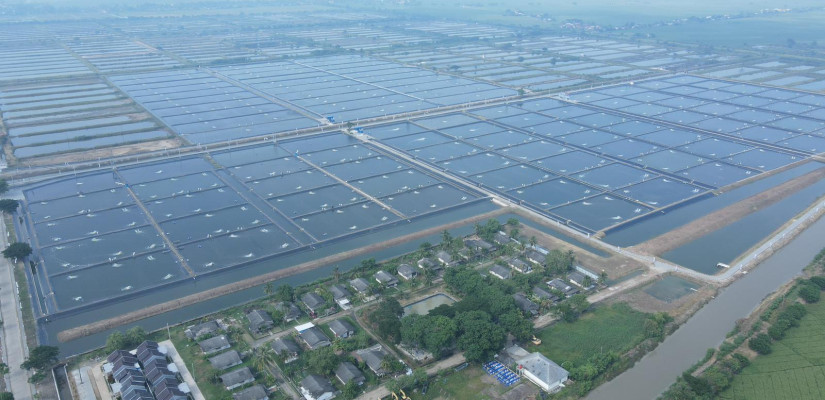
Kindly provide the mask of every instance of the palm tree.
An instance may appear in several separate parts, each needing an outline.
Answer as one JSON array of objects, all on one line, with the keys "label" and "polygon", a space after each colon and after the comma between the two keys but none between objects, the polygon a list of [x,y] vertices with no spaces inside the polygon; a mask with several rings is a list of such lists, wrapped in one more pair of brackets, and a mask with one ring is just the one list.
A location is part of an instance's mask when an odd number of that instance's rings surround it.
[{"label": "palm tree", "polygon": [[535,249],[535,248],[537,244],[537,239],[535,236],[531,236],[529,240],[529,245],[530,243],[531,248]]},{"label": "palm tree", "polygon": [[334,268],[334,278],[336,283],[338,283],[340,278],[340,274],[339,267],[336,265]]},{"label": "palm tree", "polygon": [[270,296],[274,293],[274,286],[272,282],[267,282],[264,286],[264,291],[265,295]]},{"label": "palm tree", "polygon": [[276,354],[272,347],[266,344],[264,344],[254,349],[251,361],[253,366],[260,372],[266,371],[269,365],[275,362],[277,358]]}]

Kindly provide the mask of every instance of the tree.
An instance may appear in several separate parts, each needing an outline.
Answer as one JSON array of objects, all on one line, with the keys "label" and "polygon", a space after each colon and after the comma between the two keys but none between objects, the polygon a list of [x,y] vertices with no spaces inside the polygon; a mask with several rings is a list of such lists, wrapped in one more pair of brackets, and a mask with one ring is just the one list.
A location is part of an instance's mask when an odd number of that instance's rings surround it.
[{"label": "tree", "polygon": [[14,397],[12,393],[8,392],[3,392],[1,393],[0,394],[0,400],[14,400]]},{"label": "tree", "polygon": [[0,199],[0,211],[1,211],[7,214],[11,214],[16,211],[19,206],[19,202],[17,200],[9,199]]},{"label": "tree", "polygon": [[825,276],[814,276],[809,279],[810,282],[816,285],[821,289],[825,289]]},{"label": "tree", "polygon": [[405,365],[400,361],[390,354],[386,354],[382,360],[380,368],[387,372],[391,374],[402,372],[406,369]]},{"label": "tree", "polygon": [[294,297],[294,289],[288,284],[282,284],[277,288],[276,297],[279,300],[285,302],[291,302]]},{"label": "tree", "polygon": [[4,363],[0,363],[0,376],[3,376],[8,374],[10,370],[9,369],[8,365]]},{"label": "tree", "polygon": [[54,364],[58,359],[59,349],[54,346],[46,346],[42,345],[34,348],[30,351],[29,356],[21,365],[21,368],[29,370],[43,371],[46,370]]},{"label": "tree", "polygon": [[127,340],[124,334],[119,331],[115,331],[107,337],[106,348],[106,352],[112,352],[120,349],[124,349],[126,346]]},{"label": "tree", "polygon": [[760,354],[770,354],[772,351],[772,343],[771,339],[766,333],[761,333],[751,338],[748,342],[748,346],[753,350]]},{"label": "tree", "polygon": [[529,240],[529,245],[531,246],[534,250],[537,244],[537,239],[535,236],[531,236]]},{"label": "tree", "polygon": [[252,364],[258,372],[262,372],[267,370],[268,366],[272,364],[276,361],[277,356],[274,350],[270,345],[264,344],[254,349],[252,356]]},{"label": "tree", "polygon": [[145,341],[147,335],[144,329],[140,326],[136,326],[126,331],[125,335],[127,342],[127,347],[136,347],[144,341]]},{"label": "tree", "polygon": [[815,303],[819,301],[821,296],[821,292],[819,287],[811,284],[806,284],[808,285],[803,285],[799,292],[799,297],[803,299],[807,303]]},{"label": "tree", "polygon": [[15,258],[19,259],[24,258],[28,256],[32,253],[32,249],[28,243],[14,242],[9,245],[6,249],[2,251],[3,256],[8,259],[12,259]]},{"label": "tree", "polygon": [[480,361],[488,359],[498,350],[503,346],[505,339],[505,333],[503,329],[491,321],[490,315],[483,311],[478,310],[462,313],[456,316],[456,325],[459,327],[460,331],[457,343],[459,349],[464,351],[465,358],[469,361]]},{"label": "tree", "polygon": [[599,284],[604,285],[606,285],[607,284],[608,276],[607,272],[604,270],[603,269],[599,275]]},{"label": "tree", "polygon": [[401,339],[401,323],[400,318],[403,314],[403,308],[396,299],[388,297],[381,301],[374,312],[370,315],[370,319],[375,325],[377,334],[383,338],[394,343],[399,343]]},{"label": "tree", "polygon": [[442,233],[442,238],[441,245],[443,249],[445,249],[449,247],[452,243],[452,237],[448,230],[445,229]]},{"label": "tree", "polygon": [[509,218],[506,222],[510,227],[514,227],[514,228],[519,226],[519,220],[516,218]]},{"label": "tree", "polygon": [[4,194],[7,192],[9,187],[8,182],[4,179],[0,179],[0,195]]},{"label": "tree", "polygon": [[275,293],[274,284],[271,282],[267,282],[264,286],[263,290],[266,296],[270,296],[274,294]]},{"label": "tree", "polygon": [[354,399],[361,393],[361,388],[354,380],[350,380],[344,387],[342,391],[342,395],[344,399],[350,400]]},{"label": "tree", "polygon": [[306,364],[311,372],[323,375],[328,375],[332,374],[338,363],[338,359],[331,347],[324,347],[308,353],[307,357]]}]

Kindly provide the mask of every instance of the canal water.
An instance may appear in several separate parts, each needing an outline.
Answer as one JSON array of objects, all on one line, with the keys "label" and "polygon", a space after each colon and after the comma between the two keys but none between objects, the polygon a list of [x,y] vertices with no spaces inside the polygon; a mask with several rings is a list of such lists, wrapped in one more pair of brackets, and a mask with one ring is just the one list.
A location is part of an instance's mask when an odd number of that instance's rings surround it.
[{"label": "canal water", "polygon": [[636,400],[655,399],[675,381],[676,377],[703,357],[708,348],[717,347],[734,326],[736,320],[746,316],[769,294],[785,283],[797,276],[823,246],[822,239],[825,235],[825,219],[819,219],[787,245],[761,263],[747,274],[723,290],[653,351],[640,360],[634,367],[593,391],[586,399],[599,400],[632,399]]}]

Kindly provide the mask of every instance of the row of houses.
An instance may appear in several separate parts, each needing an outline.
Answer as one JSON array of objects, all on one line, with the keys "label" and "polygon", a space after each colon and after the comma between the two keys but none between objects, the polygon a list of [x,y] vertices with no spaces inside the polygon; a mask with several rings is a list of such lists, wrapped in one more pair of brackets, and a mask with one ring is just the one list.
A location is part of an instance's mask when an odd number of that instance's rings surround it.
[{"label": "row of houses", "polygon": [[[207,359],[211,366],[217,371],[226,371],[243,363],[242,357],[236,350],[232,350],[230,340],[224,335],[218,335],[199,341],[198,345],[204,355],[217,354]],[[228,391],[232,391],[255,381],[254,375],[248,367],[244,367],[228,371],[219,376],[220,381]],[[213,321],[191,326],[184,331],[187,337],[194,340],[207,335],[219,333],[223,329]],[[263,400],[268,399],[266,388],[262,385],[258,384],[233,393],[233,400]]]},{"label": "row of houses", "polygon": [[187,384],[181,382],[177,366],[167,358],[167,349],[151,341],[144,341],[133,351],[117,350],[111,353],[101,368],[111,384],[110,387],[114,396],[124,400],[191,400],[190,390]]},{"label": "row of houses", "polygon": [[[300,390],[303,397],[308,400],[326,400],[335,397],[338,393],[330,379],[324,376],[315,374],[310,374],[300,382]],[[353,354],[356,360],[363,363],[377,376],[384,376],[386,373],[382,367],[382,362],[388,354],[380,344],[366,349],[358,350]],[[356,365],[349,361],[343,361],[337,367],[334,373],[334,377],[343,385],[354,382],[358,385],[363,385],[366,380],[366,376]]]}]

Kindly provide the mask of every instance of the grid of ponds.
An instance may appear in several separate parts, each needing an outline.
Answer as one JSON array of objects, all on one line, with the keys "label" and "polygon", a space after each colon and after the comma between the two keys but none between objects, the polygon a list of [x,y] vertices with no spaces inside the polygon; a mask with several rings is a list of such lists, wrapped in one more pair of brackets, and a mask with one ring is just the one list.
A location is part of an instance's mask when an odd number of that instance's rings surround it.
[{"label": "grid of ponds", "polygon": [[421,23],[411,23],[402,25],[402,28],[408,30],[451,37],[475,39],[479,40],[512,37],[516,35],[514,31],[510,29],[475,23],[468,23],[449,21],[432,21]]},{"label": "grid of ponds", "polygon": [[210,143],[275,133],[316,126],[320,123],[220,79],[200,70],[175,70],[132,75],[122,75],[109,78],[113,83],[180,135],[193,144]]},{"label": "grid of ponds", "polygon": [[[783,151],[803,156],[825,151],[825,96],[797,91],[686,75],[666,77],[574,94],[571,98],[579,102],[612,109],[660,123],[687,125],[716,135],[713,139],[684,144],[679,149],[722,158],[737,168],[769,168],[787,163],[788,157]],[[685,177],[692,176],[689,170]],[[723,186],[723,180],[717,186]]]},{"label": "grid of ponds", "polygon": [[751,82],[757,82],[769,85],[787,87],[812,91],[825,91],[825,69],[820,65],[810,65],[803,62],[781,61],[761,61],[749,63],[749,64],[733,66],[729,65],[713,68],[704,69],[699,73],[707,77],[713,78],[730,79]]},{"label": "grid of ponds", "polygon": [[24,189],[26,212],[40,264],[38,275],[43,293],[50,293],[47,304],[53,311],[81,307],[121,296],[132,296],[152,288],[265,259],[308,246],[328,242],[478,202],[484,199],[472,190],[454,186],[339,132],[218,152],[206,157],[185,157],[56,180]]},{"label": "grid of ponds", "polygon": [[217,68],[218,72],[251,87],[295,105],[322,117],[333,117],[337,121],[347,121],[421,110],[475,101],[492,99],[516,95],[514,90],[447,75],[440,75],[434,72],[362,56],[333,56],[288,62],[242,65]]},{"label": "grid of ponds", "polygon": [[98,79],[87,79],[0,87],[0,108],[14,156],[19,159],[133,143],[169,138],[172,134],[161,128],[152,117],[121,92]]},{"label": "grid of ponds", "polygon": [[[711,128],[712,124],[688,124],[678,120],[649,121],[629,115],[551,98],[544,98],[368,128],[368,134],[421,160],[541,212],[560,222],[586,232],[597,232],[691,199],[707,195],[710,191],[807,158],[811,154],[783,144],[729,135]],[[644,83],[578,93],[572,96],[580,101],[624,110],[641,103]],[[648,83],[680,81],[686,77],[670,77]],[[720,118],[706,114],[705,119],[718,123]],[[637,100],[623,99],[620,94],[626,94]],[[803,93],[793,93],[814,102]],[[721,107],[707,108],[718,113]],[[693,129],[695,125],[708,131]]]},{"label": "grid of ponds", "polygon": [[99,71],[103,73],[125,71],[131,71],[172,68],[182,66],[182,64],[147,44],[128,39],[112,38],[101,39],[72,41],[65,43],[68,47],[84,60],[91,64]]},{"label": "grid of ponds", "polygon": [[19,80],[56,78],[83,75],[90,75],[92,72],[88,67],[66,50],[58,45],[52,44],[27,44],[17,46],[4,46],[0,53],[0,80],[5,82]]},{"label": "grid of ponds", "polygon": [[348,26],[344,27],[323,29],[311,28],[280,32],[287,36],[300,39],[311,40],[320,45],[331,46],[355,50],[369,50],[387,48],[393,46],[402,46],[429,43],[434,40],[417,35],[385,31],[378,29],[356,26]]}]

